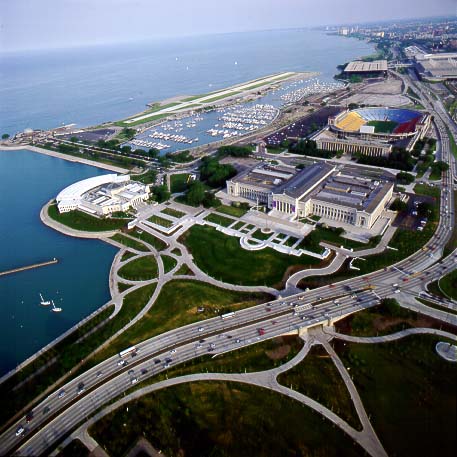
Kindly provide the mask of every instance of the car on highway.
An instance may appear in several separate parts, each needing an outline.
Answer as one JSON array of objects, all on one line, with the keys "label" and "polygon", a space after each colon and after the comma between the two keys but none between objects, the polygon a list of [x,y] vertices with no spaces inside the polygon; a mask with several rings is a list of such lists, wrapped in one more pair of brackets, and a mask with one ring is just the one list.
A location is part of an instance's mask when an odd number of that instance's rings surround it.
[{"label": "car on highway", "polygon": [[210,343],[210,347],[214,349],[216,347],[215,343]]},{"label": "car on highway", "polygon": [[154,362],[155,364],[159,364],[161,361],[161,359],[155,359]]},{"label": "car on highway", "polygon": [[203,332],[204,331],[204,327],[199,327],[198,330],[198,332]]},{"label": "car on highway", "polygon": [[258,328],[257,330],[259,335],[264,335],[265,333],[265,332],[264,328]]},{"label": "car on highway", "polygon": [[142,370],[141,368],[141,374],[144,375],[148,373],[148,369],[147,368],[143,368]]},{"label": "car on highway", "polygon": [[85,390],[85,386],[83,382],[80,382],[78,385],[77,389],[77,393],[78,395],[82,394]]},{"label": "car on highway", "polygon": [[21,436],[24,432],[25,430],[23,426],[21,424],[17,429],[15,434],[17,438],[18,437]]},{"label": "car on highway", "polygon": [[102,371],[98,371],[96,375],[96,378],[100,378],[98,377],[102,376],[103,372],[102,374]]},{"label": "car on highway", "polygon": [[66,391],[65,390],[61,390],[58,395],[58,397],[59,399],[64,397],[66,395]]},{"label": "car on highway", "polygon": [[46,406],[47,407],[44,407],[43,411],[43,415],[46,414],[50,411],[50,407]]},{"label": "car on highway", "polygon": [[176,349],[173,349],[169,352],[172,354],[176,353],[177,352]]},{"label": "car on highway", "polygon": [[119,360],[117,363],[117,365],[121,367],[126,365],[127,363],[126,361],[122,359],[123,360]]},{"label": "car on highway", "polygon": [[34,416],[34,415],[33,411],[28,412],[25,418],[27,423],[29,423],[33,420]]}]

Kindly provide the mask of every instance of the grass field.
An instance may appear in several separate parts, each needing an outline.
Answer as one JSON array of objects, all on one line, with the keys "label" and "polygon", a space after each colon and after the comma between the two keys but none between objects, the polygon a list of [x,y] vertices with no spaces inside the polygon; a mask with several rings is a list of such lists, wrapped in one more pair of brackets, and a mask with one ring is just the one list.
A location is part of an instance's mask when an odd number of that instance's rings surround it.
[{"label": "grass field", "polygon": [[278,285],[282,280],[288,268],[294,267],[298,269],[305,268],[319,264],[320,260],[310,257],[302,256],[298,258],[277,252],[270,248],[259,251],[246,251],[240,247],[238,238],[227,236],[210,227],[193,226],[190,230],[183,235],[183,242],[191,251],[195,262],[201,269],[214,278],[234,284],[255,285]]},{"label": "grass field", "polygon": [[121,278],[134,281],[139,281],[153,279],[157,277],[158,271],[157,263],[153,255],[139,258],[131,261],[119,269],[118,273]]},{"label": "grass field", "polygon": [[338,371],[330,357],[326,351],[321,345],[312,347],[309,353],[302,362],[279,376],[278,381],[280,384],[293,389],[310,397],[322,404],[338,415],[356,429],[360,430],[360,422],[346,386]]},{"label": "grass field", "polygon": [[173,222],[167,219],[161,217],[157,215],[154,215],[150,217],[147,220],[153,223],[166,228],[170,228],[173,224]]},{"label": "grass field", "polygon": [[365,125],[375,127],[375,133],[392,133],[395,128],[397,127],[398,123],[393,121],[370,121]]},{"label": "grass field", "polygon": [[198,382],[170,388],[144,397],[129,404],[129,409],[121,408],[106,416],[90,429],[91,434],[111,456],[123,456],[141,435],[149,440],[153,446],[169,456],[203,457],[254,456],[259,457],[284,456],[354,457],[364,455],[349,437],[311,410],[288,398],[268,390],[236,383],[214,382]]},{"label": "grass field", "polygon": [[354,270],[350,270],[345,266],[340,269],[337,273],[323,277],[310,277],[300,282],[299,287],[317,287],[375,271],[393,264],[407,257],[415,252],[429,240],[436,229],[436,223],[429,222],[425,227],[424,231],[420,232],[415,230],[397,229],[388,246],[395,248],[396,250],[390,249],[386,250],[382,253],[365,257],[365,261],[360,260],[354,261],[353,265],[361,269],[358,271]]},{"label": "grass field", "polygon": [[456,403],[457,365],[447,362],[436,354],[435,349],[436,342],[440,340],[432,335],[409,336],[396,342],[375,345],[367,344],[337,343],[337,351],[350,371],[372,423],[388,454],[403,457],[413,456],[417,457],[437,455],[444,457],[455,455],[456,431]]},{"label": "grass field", "polygon": [[143,230],[141,234],[136,230],[135,230],[129,233],[130,235],[135,237],[146,242],[152,246],[159,251],[166,249],[168,246],[165,242],[151,234]]},{"label": "grass field", "polygon": [[[143,340],[181,326],[227,312],[245,308],[271,299],[270,295],[251,293],[240,293],[218,288],[201,282],[189,280],[175,280],[165,284],[152,308],[141,320],[111,343],[109,348],[105,349],[98,355],[97,360],[101,361],[107,357],[116,353],[124,348]],[[198,307],[203,307],[205,311],[201,313],[197,312]]]},{"label": "grass field", "polygon": [[182,212],[172,208],[168,208],[168,207],[161,210],[161,213],[174,217],[179,219],[186,215],[186,213]]},{"label": "grass field", "polygon": [[452,299],[457,300],[457,270],[454,271],[443,277],[438,281],[439,287],[444,293],[447,297]]},{"label": "grass field", "polygon": [[134,249],[138,251],[144,252],[148,251],[148,248],[143,244],[137,241],[120,234],[115,234],[111,239],[130,248]]},{"label": "grass field", "polygon": [[112,231],[117,230],[126,226],[129,219],[101,219],[77,210],[60,214],[57,208],[57,205],[54,204],[49,206],[48,215],[54,220],[76,230],[92,232]]},{"label": "grass field", "polygon": [[244,215],[249,210],[242,208],[233,206],[221,205],[214,210],[217,211],[217,212],[236,217],[240,217]]},{"label": "grass field", "polygon": [[174,174],[170,175],[170,189],[171,193],[179,193],[183,192],[187,190],[187,182],[189,175],[190,174],[185,173],[183,174]]},{"label": "grass field", "polygon": [[222,216],[218,214],[210,213],[205,219],[206,221],[214,223],[224,227],[228,227],[229,226],[235,222],[235,220]]},{"label": "grass field", "polygon": [[167,273],[174,269],[177,264],[177,263],[176,259],[170,256],[166,255],[163,255],[161,256],[164,266],[165,273]]}]

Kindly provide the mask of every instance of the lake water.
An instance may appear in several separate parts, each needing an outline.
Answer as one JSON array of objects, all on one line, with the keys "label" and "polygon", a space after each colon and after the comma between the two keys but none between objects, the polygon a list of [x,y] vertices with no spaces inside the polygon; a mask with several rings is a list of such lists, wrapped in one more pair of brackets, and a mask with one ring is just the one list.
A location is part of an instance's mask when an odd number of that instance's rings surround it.
[{"label": "lake water", "polygon": [[[11,54],[0,54],[0,133],[13,133],[26,128],[51,128],[68,122],[84,126],[125,117],[144,110],[147,102],[162,100],[177,95],[189,95],[205,93],[269,74],[286,71],[319,71],[324,82],[337,72],[335,65],[373,52],[373,46],[361,41],[305,30],[286,30],[205,36],[110,46]],[[0,189],[2,197],[0,208],[0,271],[57,257],[59,264],[0,278],[0,374],[13,367],[109,299],[108,274],[110,265],[116,250],[102,242],[66,237],[44,226],[39,219],[39,212],[43,204],[72,182],[103,173],[100,169],[23,151],[17,152],[0,152]],[[54,300],[65,310],[58,315],[38,306],[39,292]]]},{"label": "lake water", "polygon": [[[74,181],[106,173],[98,168],[66,161],[26,151],[0,152],[0,193],[2,197],[0,208],[1,234],[0,243],[0,271],[49,260],[55,257],[59,260],[58,264],[0,277],[0,373],[9,370],[110,299],[108,283],[109,270],[117,249],[101,241],[70,238],[44,226],[39,219],[39,213],[42,206],[60,190]],[[39,292],[47,299],[54,299],[57,306],[63,307],[63,313],[52,313],[49,308],[39,306]]]}]

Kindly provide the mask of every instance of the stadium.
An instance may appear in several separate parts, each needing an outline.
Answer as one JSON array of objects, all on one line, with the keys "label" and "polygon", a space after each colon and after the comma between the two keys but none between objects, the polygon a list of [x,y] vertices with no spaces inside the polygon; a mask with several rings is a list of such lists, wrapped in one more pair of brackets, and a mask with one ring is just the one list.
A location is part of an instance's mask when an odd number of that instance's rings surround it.
[{"label": "stadium", "polygon": [[377,157],[390,155],[394,147],[404,148],[409,151],[413,148],[418,139],[422,139],[431,125],[431,118],[429,114],[407,109],[391,108],[379,108],[371,107],[345,111],[335,116],[329,117],[327,126],[310,138],[316,142],[318,149],[341,152],[349,154],[359,154]]},{"label": "stadium", "polygon": [[373,136],[373,139],[396,139],[413,136],[424,127],[424,123],[427,121],[428,115],[413,110],[405,109],[383,108],[361,108],[341,113],[333,118],[329,118],[329,123],[330,129],[345,136]]}]

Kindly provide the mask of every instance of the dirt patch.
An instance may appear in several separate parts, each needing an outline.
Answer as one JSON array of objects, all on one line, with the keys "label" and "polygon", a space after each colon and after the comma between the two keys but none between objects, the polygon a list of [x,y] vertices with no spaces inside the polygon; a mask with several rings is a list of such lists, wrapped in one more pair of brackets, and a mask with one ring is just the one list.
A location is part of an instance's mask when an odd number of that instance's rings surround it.
[{"label": "dirt patch", "polygon": [[270,360],[278,360],[282,359],[287,356],[290,352],[291,348],[289,345],[281,345],[274,349],[265,352],[265,353]]}]

